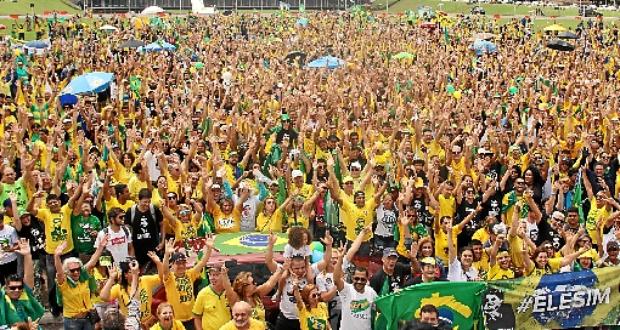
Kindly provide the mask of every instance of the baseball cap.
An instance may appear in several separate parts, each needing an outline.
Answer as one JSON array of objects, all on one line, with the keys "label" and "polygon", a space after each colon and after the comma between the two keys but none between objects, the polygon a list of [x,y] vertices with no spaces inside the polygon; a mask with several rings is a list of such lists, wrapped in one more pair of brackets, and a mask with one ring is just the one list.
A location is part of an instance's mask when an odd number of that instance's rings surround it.
[{"label": "baseball cap", "polygon": [[174,252],[171,257],[170,260],[172,262],[174,262],[182,260],[187,260],[187,258],[185,254],[180,252]]},{"label": "baseball cap", "polygon": [[398,257],[398,255],[395,249],[391,248],[385,248],[383,251],[383,257],[390,257],[394,256]]},{"label": "baseball cap", "polygon": [[426,257],[420,260],[420,262],[421,264],[434,265],[432,266],[436,265],[436,260],[432,257]]},{"label": "baseball cap", "polygon": [[354,181],[353,177],[349,176],[345,176],[343,180],[343,183],[349,182],[353,182]]},{"label": "baseball cap", "polygon": [[416,179],[414,185],[415,188],[422,188],[424,185],[423,179],[419,177],[417,178]]},{"label": "baseball cap", "polygon": [[353,168],[361,169],[362,168],[361,163],[360,163],[356,161],[352,163],[351,163],[350,167]]},{"label": "baseball cap", "polygon": [[299,170],[293,170],[292,173],[292,178],[301,177],[303,176],[303,173]]}]

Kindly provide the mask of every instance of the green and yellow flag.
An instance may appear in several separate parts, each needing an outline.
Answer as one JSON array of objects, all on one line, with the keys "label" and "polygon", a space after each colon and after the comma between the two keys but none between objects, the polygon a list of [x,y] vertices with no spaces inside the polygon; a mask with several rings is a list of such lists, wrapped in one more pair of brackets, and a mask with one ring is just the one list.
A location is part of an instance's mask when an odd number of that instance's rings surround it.
[{"label": "green and yellow flag", "polygon": [[427,304],[433,305],[438,309],[440,318],[452,324],[453,328],[463,330],[474,329],[482,317],[481,311],[482,297],[486,290],[486,283],[482,282],[435,282],[416,285],[394,293],[380,297],[375,302],[380,314],[375,325],[375,329],[381,329],[394,330],[398,329],[399,321],[416,319],[420,317],[420,309]]}]

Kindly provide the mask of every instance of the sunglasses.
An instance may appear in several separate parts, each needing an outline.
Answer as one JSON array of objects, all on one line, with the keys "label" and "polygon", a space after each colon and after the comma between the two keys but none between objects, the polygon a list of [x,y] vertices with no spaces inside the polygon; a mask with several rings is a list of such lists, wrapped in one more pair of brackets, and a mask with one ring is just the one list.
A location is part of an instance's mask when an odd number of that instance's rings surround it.
[{"label": "sunglasses", "polygon": [[81,270],[82,269],[78,267],[78,268],[69,269],[68,271],[71,273],[79,273]]},{"label": "sunglasses", "polygon": [[187,215],[191,213],[191,211],[189,210],[182,210],[178,213],[182,216]]},{"label": "sunglasses", "polygon": [[362,277],[354,277],[353,280],[355,282],[366,282],[367,280],[366,278]]},{"label": "sunglasses", "polygon": [[8,286],[8,289],[12,291],[16,291],[21,290],[23,289],[23,285],[20,285],[16,286]]},{"label": "sunglasses", "polygon": [[319,296],[319,294],[318,293],[314,293],[309,296],[313,298],[318,298]]},{"label": "sunglasses", "polygon": [[171,196],[167,196],[168,199],[171,200],[176,200],[176,196],[172,195]]}]

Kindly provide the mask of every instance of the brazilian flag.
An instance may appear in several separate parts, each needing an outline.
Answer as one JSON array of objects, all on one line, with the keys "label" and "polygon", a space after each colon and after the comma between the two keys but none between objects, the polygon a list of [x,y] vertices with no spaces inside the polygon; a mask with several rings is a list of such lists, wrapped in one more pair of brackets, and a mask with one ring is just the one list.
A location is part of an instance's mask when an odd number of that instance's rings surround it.
[{"label": "brazilian flag", "polygon": [[452,322],[452,327],[460,329],[474,329],[482,318],[481,310],[482,298],[486,291],[486,283],[482,282],[432,282],[415,285],[394,293],[379,297],[375,302],[380,314],[375,325],[374,329],[382,329],[397,330],[400,320],[410,320],[419,318],[421,308],[428,304],[432,304],[438,309],[440,318]]}]

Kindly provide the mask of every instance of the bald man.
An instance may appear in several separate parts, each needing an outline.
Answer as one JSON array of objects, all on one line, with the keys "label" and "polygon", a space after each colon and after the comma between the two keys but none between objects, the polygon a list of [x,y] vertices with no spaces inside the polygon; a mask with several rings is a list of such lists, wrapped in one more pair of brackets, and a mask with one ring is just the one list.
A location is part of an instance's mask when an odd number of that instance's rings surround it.
[{"label": "bald man", "polygon": [[247,302],[243,301],[239,301],[233,305],[232,310],[232,319],[230,321],[220,328],[220,330],[266,330],[265,324],[257,320],[250,317],[252,312],[252,308]]}]

